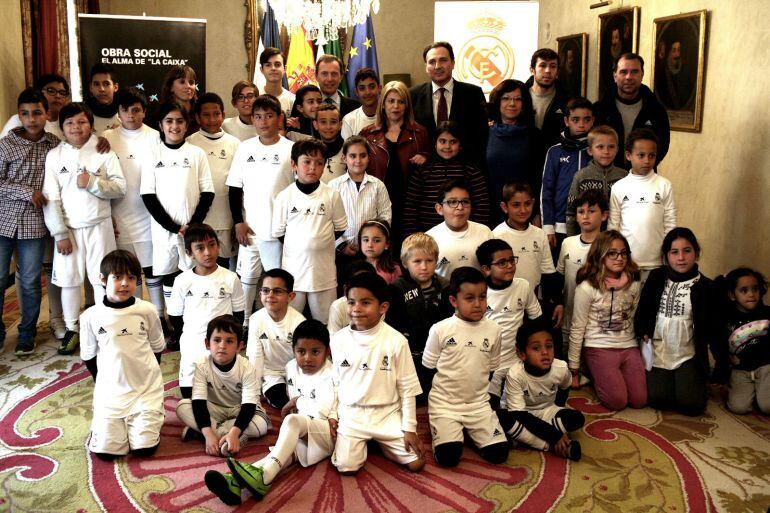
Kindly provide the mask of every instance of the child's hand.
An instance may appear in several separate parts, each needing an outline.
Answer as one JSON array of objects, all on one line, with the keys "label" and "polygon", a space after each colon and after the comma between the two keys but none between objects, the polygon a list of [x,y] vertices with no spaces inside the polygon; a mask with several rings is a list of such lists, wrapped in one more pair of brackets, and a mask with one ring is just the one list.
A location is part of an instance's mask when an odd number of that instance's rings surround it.
[{"label": "child's hand", "polygon": [[420,441],[415,432],[404,432],[404,436],[405,448],[406,451],[412,451],[421,459],[423,459],[423,449]]},{"label": "child's hand", "polygon": [[569,458],[569,449],[571,441],[566,434],[563,434],[559,441],[551,447],[552,452],[564,458]]},{"label": "child's hand", "polygon": [[286,123],[287,127],[298,129],[300,128],[300,122],[298,117],[289,117],[291,118],[287,118]]},{"label": "child's hand", "polygon": [[355,256],[357,253],[357,247],[353,244],[351,243],[346,246],[343,250],[343,254],[347,255],[348,256]]},{"label": "child's hand", "polygon": [[228,450],[231,454],[235,454],[239,452],[240,448],[240,442],[239,438],[241,433],[240,428],[234,427],[229,430],[227,434],[219,440],[219,447],[226,441],[228,445]]},{"label": "child's hand", "polygon": [[205,450],[208,455],[215,456],[220,456],[219,445],[219,439],[212,429],[210,428],[204,428],[202,432],[205,438]]},{"label": "child's hand", "polygon": [[109,141],[105,138],[100,136],[97,143],[96,149],[98,153],[103,154],[109,152],[111,148]]},{"label": "child's hand", "polygon": [[292,413],[296,412],[296,405],[298,397],[295,397],[285,404],[281,410],[281,417],[284,418],[288,415]]},{"label": "child's hand", "polygon": [[68,255],[72,253],[73,249],[72,244],[69,238],[58,241],[56,242],[58,252],[63,255]]},{"label": "child's hand", "polygon": [[555,234],[549,234],[547,235],[548,241],[550,246],[554,248],[557,246],[557,239]]},{"label": "child's hand", "polygon": [[83,167],[80,172],[77,176],[77,186],[82,189],[87,187],[90,180],[90,176],[85,167]]},{"label": "child's hand", "polygon": [[113,217],[112,219],[112,225],[115,238],[116,239],[118,239],[120,234],[120,232],[117,226],[116,220]]},{"label": "child's hand", "polygon": [[330,433],[332,440],[332,441],[336,441],[337,435],[337,433],[338,423],[336,419],[329,418],[328,420],[330,428]]},{"label": "child's hand", "polygon": [[571,387],[574,391],[580,388],[580,381],[579,372],[575,371],[572,375],[571,383]]},{"label": "child's hand", "polygon": [[427,158],[423,155],[418,154],[411,157],[408,161],[418,166],[420,166],[424,164],[427,160]]},{"label": "child's hand", "polygon": [[33,206],[35,208],[43,208],[47,204],[48,200],[42,192],[36,190],[32,192],[32,196],[29,201]]},{"label": "child's hand", "polygon": [[184,237],[185,233],[189,226],[189,224],[184,224],[186,225],[181,226],[179,232],[178,232],[180,236]]},{"label": "child's hand", "polygon": [[249,236],[254,234],[250,227],[247,223],[243,222],[235,224],[235,233],[236,239],[240,245],[244,246],[248,246],[250,243]]},{"label": "child's hand", "polygon": [[555,307],[552,317],[552,320],[554,320],[554,328],[558,329],[562,327],[563,320],[564,314],[564,309],[563,305],[559,305]]}]

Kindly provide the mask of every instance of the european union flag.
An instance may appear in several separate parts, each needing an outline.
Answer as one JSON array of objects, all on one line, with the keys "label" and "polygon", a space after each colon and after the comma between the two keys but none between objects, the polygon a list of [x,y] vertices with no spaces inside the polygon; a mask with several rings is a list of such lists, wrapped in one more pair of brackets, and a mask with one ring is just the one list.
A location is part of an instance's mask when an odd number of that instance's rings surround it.
[{"label": "european union flag", "polygon": [[350,47],[347,68],[347,82],[349,86],[351,96],[357,97],[355,89],[355,76],[358,70],[364,67],[372,67],[379,77],[379,73],[375,41],[375,39],[372,22],[370,14],[365,22],[355,26],[353,30],[352,42]]}]

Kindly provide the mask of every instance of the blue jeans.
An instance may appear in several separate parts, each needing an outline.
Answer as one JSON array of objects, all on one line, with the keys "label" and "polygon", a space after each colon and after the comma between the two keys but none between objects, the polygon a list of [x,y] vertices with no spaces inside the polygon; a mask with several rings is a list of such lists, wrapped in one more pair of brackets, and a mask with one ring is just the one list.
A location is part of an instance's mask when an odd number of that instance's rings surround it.
[{"label": "blue jeans", "polygon": [[[21,306],[21,321],[18,328],[20,340],[33,340],[37,332],[36,327],[39,315],[42,296],[41,285],[41,276],[43,255],[45,244],[45,238],[31,239],[25,239],[11,238],[0,236],[0,300],[4,301],[4,294],[8,284],[10,260],[14,249],[16,248],[18,281],[21,289],[18,293]],[[0,339],[5,339],[5,327],[0,317]],[[1,312],[4,305],[0,305]]]}]

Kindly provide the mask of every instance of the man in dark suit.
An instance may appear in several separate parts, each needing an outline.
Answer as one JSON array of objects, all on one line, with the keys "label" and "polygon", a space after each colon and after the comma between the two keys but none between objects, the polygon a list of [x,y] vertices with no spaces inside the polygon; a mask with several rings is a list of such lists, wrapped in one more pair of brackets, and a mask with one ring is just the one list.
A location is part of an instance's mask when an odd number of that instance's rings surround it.
[{"label": "man in dark suit", "polygon": [[341,61],[337,56],[326,54],[320,57],[316,64],[316,78],[322,93],[322,102],[334,104],[340,111],[341,118],[350,112],[361,106],[358,100],[344,96],[338,90],[343,77],[343,65]]},{"label": "man in dark suit", "polygon": [[475,85],[457,81],[452,78],[452,72],[454,68],[454,55],[452,47],[448,42],[435,42],[424,49],[423,56],[430,81],[410,89],[410,93],[415,121],[427,129],[432,139],[436,137],[437,126],[442,120],[455,120],[460,126],[464,153],[470,162],[480,167],[484,166],[489,127],[486,109],[486,100],[481,88]]}]

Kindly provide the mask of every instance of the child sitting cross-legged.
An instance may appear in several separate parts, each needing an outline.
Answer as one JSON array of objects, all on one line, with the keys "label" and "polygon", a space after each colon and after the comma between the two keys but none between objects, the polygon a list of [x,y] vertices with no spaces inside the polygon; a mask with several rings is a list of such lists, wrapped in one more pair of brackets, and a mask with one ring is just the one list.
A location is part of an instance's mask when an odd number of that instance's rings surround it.
[{"label": "child sitting cross-legged", "polygon": [[463,450],[464,430],[468,434],[484,459],[492,463],[503,463],[508,457],[509,445],[504,432],[495,413],[490,405],[489,388],[490,375],[500,366],[501,329],[495,322],[485,317],[487,306],[487,284],[481,271],[470,267],[460,267],[452,272],[449,288],[449,299],[455,310],[454,316],[434,324],[428,335],[422,360],[423,365],[429,369],[436,369],[428,403],[429,420],[433,437],[434,458],[439,466],[455,466],[459,463]]},{"label": "child sitting cross-legged", "polygon": [[287,391],[292,398],[282,409],[283,422],[275,445],[265,457],[250,465],[230,457],[226,462],[232,473],[222,473],[212,470],[206,472],[205,481],[208,488],[226,504],[237,505],[241,503],[241,487],[246,488],[258,499],[265,495],[278,474],[297,460],[304,467],[315,464],[330,456],[334,448],[337,424],[335,407],[336,401],[336,390],[332,376],[332,365],[329,359],[329,335],[324,325],[317,320],[305,320],[297,326],[293,340],[294,359],[288,362],[285,369],[287,376]]},{"label": "child sitting cross-legged", "polygon": [[270,421],[260,405],[260,393],[256,372],[247,359],[238,354],[243,347],[241,322],[231,315],[220,315],[208,323],[205,339],[205,346],[208,353],[196,362],[193,380],[192,399],[181,399],[176,406],[177,417],[186,425],[181,436],[184,441],[200,438],[205,442],[205,452],[212,456],[227,456],[238,453],[248,437],[260,437],[266,434],[270,426]]},{"label": "child sitting cross-legged", "polygon": [[507,410],[498,411],[501,423],[512,438],[539,450],[549,450],[562,457],[576,461],[581,458],[581,447],[578,441],[570,440],[568,434],[581,428],[585,421],[583,414],[579,411],[564,407],[571,381],[571,373],[565,361],[554,358],[554,342],[549,325],[542,319],[532,322],[524,323],[517,333],[516,342],[516,351],[519,361],[509,369],[505,382],[505,390]]}]

